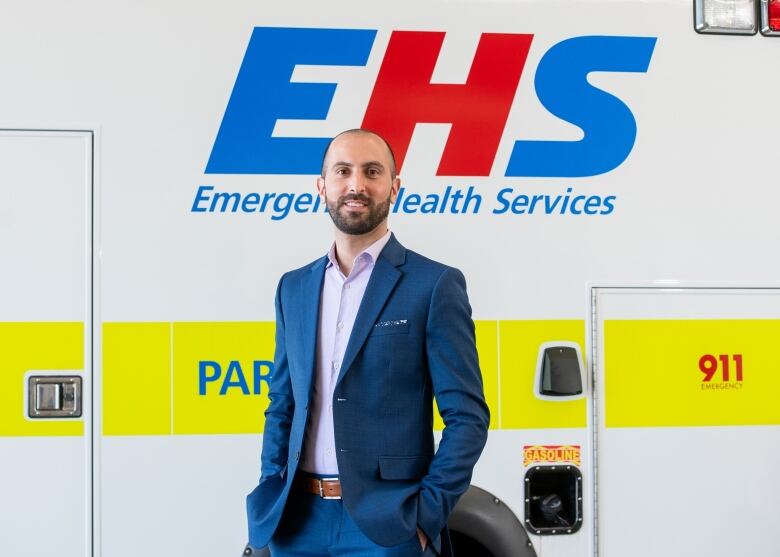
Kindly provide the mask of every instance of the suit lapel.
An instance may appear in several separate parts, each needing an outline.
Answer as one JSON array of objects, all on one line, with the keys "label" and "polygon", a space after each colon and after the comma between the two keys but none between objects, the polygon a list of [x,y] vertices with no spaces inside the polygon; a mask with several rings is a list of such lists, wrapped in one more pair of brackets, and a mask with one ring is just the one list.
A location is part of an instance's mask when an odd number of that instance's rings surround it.
[{"label": "suit lapel", "polygon": [[405,261],[405,250],[392,235],[376,262],[360,305],[346,349],[337,383],[341,381],[351,366],[357,354],[364,344],[376,321],[402,274],[396,267]]},{"label": "suit lapel", "polygon": [[300,340],[303,350],[303,369],[307,372],[303,380],[303,392],[310,393],[316,364],[316,342],[318,334],[318,324],[321,295],[327,257],[323,257],[312,266],[309,273],[305,275],[301,281],[299,297],[300,302],[301,336]]}]

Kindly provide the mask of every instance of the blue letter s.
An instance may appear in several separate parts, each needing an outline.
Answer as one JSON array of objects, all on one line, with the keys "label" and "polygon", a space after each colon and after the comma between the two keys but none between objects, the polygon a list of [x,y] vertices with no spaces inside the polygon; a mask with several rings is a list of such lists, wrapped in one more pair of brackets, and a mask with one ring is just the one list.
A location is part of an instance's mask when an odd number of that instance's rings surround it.
[{"label": "blue letter s", "polygon": [[636,122],[629,108],[619,99],[589,84],[587,80],[588,73],[601,71],[616,72],[646,72],[657,40],[652,37],[584,36],[565,40],[553,46],[540,61],[535,78],[536,93],[541,103],[554,115],[581,128],[585,137],[578,141],[538,141],[520,140],[515,142],[505,176],[520,177],[582,177],[602,174],[619,166],[631,152],[636,136]]}]

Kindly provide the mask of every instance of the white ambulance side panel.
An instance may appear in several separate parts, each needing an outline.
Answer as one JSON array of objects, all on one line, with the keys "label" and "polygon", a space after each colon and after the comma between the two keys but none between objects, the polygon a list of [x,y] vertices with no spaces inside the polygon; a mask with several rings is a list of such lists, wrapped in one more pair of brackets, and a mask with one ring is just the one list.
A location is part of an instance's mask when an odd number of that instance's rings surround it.
[{"label": "white ambulance side panel", "polygon": [[[0,130],[0,260],[2,264],[0,275],[0,555],[18,557],[49,555],[84,557],[91,554],[91,373],[91,253],[92,133],[86,132],[27,131]],[[27,414],[27,375],[80,375],[83,379],[82,416],[78,418],[30,419]]]},{"label": "white ambulance side panel", "polygon": [[[606,557],[640,557],[705,555],[715,557],[741,555],[776,557],[778,548],[775,520],[780,514],[776,464],[780,456],[780,411],[776,403],[776,387],[780,380],[780,363],[777,358],[777,333],[780,329],[780,289],[698,288],[665,288],[596,288],[593,304],[595,329],[593,343],[598,421],[596,458],[597,468],[597,529],[599,555]],[[728,374],[724,374],[723,361],[728,361]]]}]

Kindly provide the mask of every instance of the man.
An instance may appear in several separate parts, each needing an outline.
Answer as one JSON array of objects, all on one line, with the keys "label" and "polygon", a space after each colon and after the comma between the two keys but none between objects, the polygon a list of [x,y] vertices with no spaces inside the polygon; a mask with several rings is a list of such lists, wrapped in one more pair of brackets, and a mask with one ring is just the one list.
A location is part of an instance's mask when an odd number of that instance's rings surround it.
[{"label": "man", "polygon": [[[388,230],[388,214],[401,186],[391,148],[383,138],[367,130],[350,130],[334,137],[325,154],[317,188],[334,223],[335,241],[326,257],[282,276],[276,294],[276,352],[264,432],[260,483],[247,499],[250,546],[269,546],[273,557],[378,556],[403,557],[441,552],[441,533],[458,498],[468,488],[473,468],[486,442],[489,413],[485,404],[465,283],[462,273],[405,249]],[[432,431],[432,399],[434,395],[446,427],[435,455]]]}]

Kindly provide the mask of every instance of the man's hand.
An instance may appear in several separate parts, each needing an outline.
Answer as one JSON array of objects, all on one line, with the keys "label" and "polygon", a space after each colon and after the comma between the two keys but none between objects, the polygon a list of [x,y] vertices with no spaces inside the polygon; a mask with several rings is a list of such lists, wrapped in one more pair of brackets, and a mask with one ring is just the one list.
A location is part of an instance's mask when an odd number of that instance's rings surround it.
[{"label": "man's hand", "polygon": [[425,533],[418,527],[417,529],[417,533],[419,541],[423,551],[427,548],[427,537]]}]

